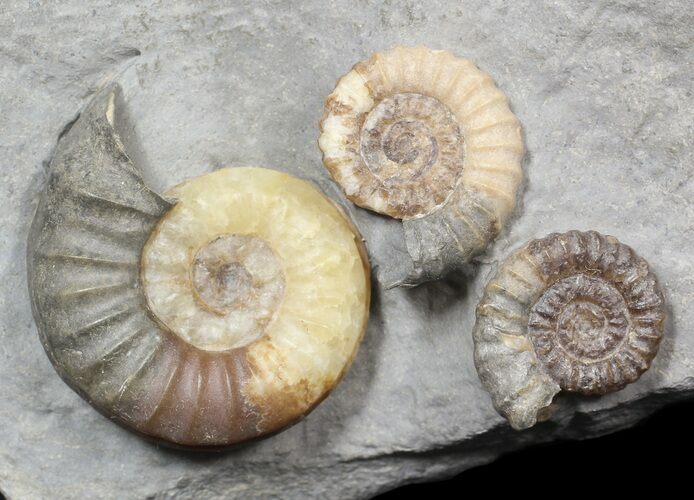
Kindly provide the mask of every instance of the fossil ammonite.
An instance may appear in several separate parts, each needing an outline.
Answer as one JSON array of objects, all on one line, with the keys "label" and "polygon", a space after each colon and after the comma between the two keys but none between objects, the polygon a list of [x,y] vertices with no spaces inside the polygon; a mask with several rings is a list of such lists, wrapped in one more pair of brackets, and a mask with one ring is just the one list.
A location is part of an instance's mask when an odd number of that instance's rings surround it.
[{"label": "fossil ammonite", "polygon": [[599,395],[618,390],[635,381],[648,369],[657,351],[664,332],[666,313],[664,300],[655,277],[645,260],[615,238],[594,232],[569,231],[532,241],[505,261],[487,286],[477,309],[477,322],[474,329],[475,363],[482,382],[491,395],[496,409],[507,418],[512,426],[519,429],[530,427],[547,415],[547,410],[555,395],[562,391]]},{"label": "fossil ammonite", "polygon": [[421,47],[412,48],[396,47],[355,65],[353,69],[339,80],[326,102],[319,142],[325,165],[350,200],[360,206],[401,220],[407,251],[412,261],[408,275],[399,278],[399,284],[411,286],[438,278],[462,266],[484,250],[499,233],[507,217],[515,207],[517,190],[522,177],[521,162],[524,151],[519,122],[510,110],[506,96],[497,88],[491,77],[468,60],[458,58],[449,52]]},{"label": "fossil ammonite", "polygon": [[367,323],[370,295],[368,263],[360,237],[342,211],[311,184],[277,171],[259,168],[222,169],[186,182],[170,190],[171,203],[148,188],[131,162],[114,127],[118,87],[103,89],[60,140],[50,167],[50,177],[33,222],[28,251],[29,281],[34,313],[43,346],[61,377],[99,411],[134,431],[168,444],[190,447],[222,447],[271,434],[299,420],[316,406],[340,380],[354,357]]}]

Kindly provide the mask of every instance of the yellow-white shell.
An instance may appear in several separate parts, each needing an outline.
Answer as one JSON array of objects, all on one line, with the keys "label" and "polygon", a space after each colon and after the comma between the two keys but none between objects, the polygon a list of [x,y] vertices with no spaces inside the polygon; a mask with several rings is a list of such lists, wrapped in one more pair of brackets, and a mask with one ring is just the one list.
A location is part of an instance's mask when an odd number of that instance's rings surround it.
[{"label": "yellow-white shell", "polygon": [[[160,221],[143,250],[141,275],[148,306],[157,319],[189,343],[209,351],[243,349],[253,377],[239,382],[248,404],[269,413],[304,413],[329,391],[350,363],[364,331],[368,305],[368,273],[353,230],[337,207],[309,183],[277,171],[259,168],[246,167],[220,170],[188,181],[166,193],[177,200],[175,207]],[[197,292],[192,273],[197,255],[226,238],[228,242],[242,238],[239,248],[217,257],[239,265],[255,285],[243,289],[249,297],[221,311],[215,310]],[[226,285],[237,288],[240,283],[236,280]],[[277,407],[276,401],[283,401],[283,407]]]},{"label": "yellow-white shell", "polygon": [[[325,165],[350,200],[360,206],[404,221],[408,247],[419,276],[412,277],[416,283],[437,277],[483,250],[498,233],[515,206],[517,189],[522,177],[521,162],[524,152],[519,122],[509,108],[507,98],[496,86],[491,77],[468,60],[459,58],[445,50],[432,50],[425,47],[396,47],[355,65],[351,71],[341,78],[327,100],[319,141]],[[420,239],[424,233],[432,233],[446,248],[438,253]],[[376,166],[372,160],[375,156],[365,151],[365,142],[370,149],[380,140],[384,152]],[[387,117],[379,121],[373,116],[383,104],[392,100]],[[403,132],[393,139],[391,132],[397,125]],[[423,154],[430,161],[424,167],[419,163]],[[385,150],[400,147],[396,156]],[[426,111],[437,120],[422,117]],[[451,130],[458,126],[458,138]],[[430,142],[438,150],[431,153]],[[399,167],[401,175],[391,175]],[[383,170],[389,173],[387,178],[380,174]],[[442,161],[447,166],[436,169]]]}]

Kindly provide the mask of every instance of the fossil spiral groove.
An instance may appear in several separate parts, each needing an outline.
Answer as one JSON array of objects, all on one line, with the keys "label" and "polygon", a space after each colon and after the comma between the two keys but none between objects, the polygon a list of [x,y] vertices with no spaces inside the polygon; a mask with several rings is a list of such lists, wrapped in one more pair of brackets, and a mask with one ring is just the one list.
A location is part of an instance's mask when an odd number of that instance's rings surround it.
[{"label": "fossil spiral groove", "polygon": [[508,258],[499,268],[496,275],[488,284],[477,310],[477,322],[474,329],[475,361],[480,377],[498,411],[507,418],[512,426],[520,429],[532,426],[545,415],[555,395],[562,390],[588,394],[603,394],[618,390],[635,381],[648,369],[657,352],[664,330],[666,315],[664,299],[656,280],[647,263],[630,248],[614,238],[594,232],[571,231],[564,234],[553,234],[531,242]]},{"label": "fossil spiral groove", "polygon": [[269,435],[301,419],[327,395],[351,364],[367,323],[370,291],[368,264],[360,238],[341,210],[309,183],[280,172],[258,168],[223,169],[185,182],[172,190],[173,204],[146,187],[114,128],[118,87],[112,86],[100,92],[60,141],[50,167],[50,177],[32,226],[28,255],[30,294],[42,344],[60,376],[101,413],[134,431],[172,445],[195,447],[221,447]]},{"label": "fossil spiral groove", "polygon": [[398,284],[411,286],[438,278],[462,266],[479,253],[497,236],[516,203],[516,192],[522,178],[521,161],[524,151],[518,120],[509,108],[507,98],[496,86],[491,77],[467,60],[458,58],[449,52],[421,47],[412,48],[396,47],[355,65],[353,69],[339,80],[326,102],[319,142],[325,165],[350,200],[360,206],[401,220],[412,269],[399,278]]}]

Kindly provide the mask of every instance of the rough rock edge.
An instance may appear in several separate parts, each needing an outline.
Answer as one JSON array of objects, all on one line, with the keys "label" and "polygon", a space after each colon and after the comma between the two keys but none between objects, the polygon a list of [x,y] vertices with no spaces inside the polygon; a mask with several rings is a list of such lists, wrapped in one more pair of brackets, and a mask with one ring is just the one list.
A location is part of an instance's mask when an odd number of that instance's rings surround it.
[{"label": "rough rock edge", "polygon": [[[348,488],[355,499],[367,499],[400,486],[426,481],[444,480],[473,467],[488,464],[504,454],[531,445],[545,443],[558,439],[582,440],[595,438],[629,428],[668,405],[694,397],[694,377],[688,377],[671,389],[653,392],[643,398],[615,406],[605,411],[584,412],[568,409],[561,411],[561,416],[550,422],[539,424],[525,432],[515,431],[507,424],[499,424],[487,431],[446,447],[420,451],[399,451],[374,457],[361,457],[339,462],[337,468],[349,470],[350,484],[341,488],[334,481],[324,481],[322,489],[312,491],[312,497],[338,496]],[[201,477],[194,480],[183,478],[172,488],[155,493],[147,497],[154,500],[192,498],[215,498],[230,494],[223,491],[235,485],[233,475],[221,477]],[[280,474],[267,490],[253,491],[254,496],[308,497],[306,490],[287,490]],[[317,468],[312,467],[308,470],[286,466],[283,473],[296,476],[297,471],[310,476],[303,485],[315,486],[321,483],[321,478],[330,478],[330,472],[335,466]],[[367,484],[366,479],[375,474],[391,476],[388,481],[375,488],[359,488],[359,484]],[[225,487],[219,488],[220,479],[230,481]],[[266,478],[259,476],[257,480],[260,486]],[[208,488],[213,479],[215,483],[214,491]],[[256,464],[251,464],[248,469],[256,468]],[[398,467],[389,467],[395,461]],[[243,491],[239,496],[230,498],[243,498]],[[403,473],[409,466],[413,469]]]},{"label": "rough rock edge", "polygon": [[[336,465],[324,467],[301,467],[283,466],[281,474],[268,484],[264,476],[257,474],[250,485],[262,488],[252,492],[255,497],[321,497],[338,495],[349,489],[355,499],[366,499],[401,486],[414,483],[447,479],[470,468],[490,463],[503,454],[534,444],[546,443],[558,439],[584,440],[598,437],[629,428],[665,406],[694,397],[694,377],[687,377],[670,389],[653,392],[642,398],[618,405],[603,411],[575,411],[570,405],[560,411],[553,421],[540,424],[524,432],[513,431],[509,425],[501,423],[485,432],[445,447],[419,451],[400,451],[378,456],[365,456],[341,461]],[[239,468],[233,474],[218,476],[208,475],[192,479],[188,477],[181,478],[173,487],[149,494],[146,498],[154,500],[176,499],[245,498],[248,489],[238,489]],[[8,500],[17,500],[41,495],[28,482],[15,488],[0,488]],[[284,475],[295,477],[298,471],[306,480],[298,487],[313,488],[310,495],[302,489],[287,490]],[[342,476],[351,478],[350,484],[341,486],[329,478],[336,467]],[[374,474],[389,478],[379,485],[363,487]],[[254,462],[243,469],[243,476],[252,477],[261,464]],[[188,452],[178,451],[182,456],[192,456]],[[579,398],[568,396],[567,400]]]}]

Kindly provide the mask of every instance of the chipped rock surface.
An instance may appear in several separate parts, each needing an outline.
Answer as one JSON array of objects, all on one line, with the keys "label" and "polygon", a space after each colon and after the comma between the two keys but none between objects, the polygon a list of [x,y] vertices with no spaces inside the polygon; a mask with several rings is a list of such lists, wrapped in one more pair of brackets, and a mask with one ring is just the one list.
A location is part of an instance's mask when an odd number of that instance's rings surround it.
[{"label": "chipped rock surface", "polygon": [[[667,402],[692,396],[694,389],[694,340],[689,329],[694,320],[694,179],[692,81],[694,20],[688,0],[646,2],[609,0],[397,2],[336,1],[140,2],[66,0],[62,2],[19,2],[3,5],[0,14],[0,282],[0,490],[10,498],[246,498],[255,496],[364,498],[404,483],[445,477],[529,443],[561,437],[584,438],[628,426]],[[497,242],[464,275],[411,289],[376,290],[370,327],[351,371],[332,395],[300,424],[268,440],[216,455],[165,450],[124,431],[93,410],[58,378],[41,348],[31,314],[26,283],[26,236],[57,137],[104,81],[115,79],[122,83],[139,150],[134,156],[149,183],[160,191],[185,179],[227,165],[264,165],[312,179],[337,200],[341,196],[321,164],[317,139],[324,98],[353,63],[392,45],[422,43],[473,59],[498,82],[523,126],[527,151],[520,205]],[[474,369],[471,332],[476,304],[498,261],[530,239],[573,228],[613,234],[648,260],[663,286],[671,318],[653,369],[623,391],[600,398],[562,397],[554,418],[527,431],[515,433],[495,411]],[[401,262],[402,238],[392,221],[357,208],[349,208],[367,242],[376,273],[382,277]]]}]

